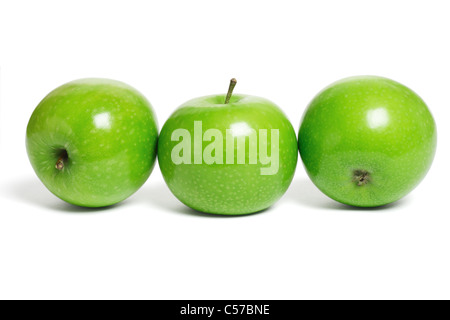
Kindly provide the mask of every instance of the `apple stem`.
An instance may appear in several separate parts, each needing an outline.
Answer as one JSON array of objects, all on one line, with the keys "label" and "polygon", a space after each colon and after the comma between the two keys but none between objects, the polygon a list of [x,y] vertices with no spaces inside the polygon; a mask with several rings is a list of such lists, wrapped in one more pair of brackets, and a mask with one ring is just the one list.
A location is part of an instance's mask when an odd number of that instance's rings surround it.
[{"label": "apple stem", "polygon": [[55,166],[56,168],[57,169],[61,171],[64,167],[64,160],[62,155],[57,161]]},{"label": "apple stem", "polygon": [[65,165],[65,161],[68,160],[68,154],[66,150],[62,150],[57,161],[55,165],[55,168],[60,171],[64,169]]},{"label": "apple stem", "polygon": [[227,95],[225,100],[225,104],[228,104],[232,95],[233,90],[236,85],[237,81],[235,78],[232,78],[230,81],[230,83]]},{"label": "apple stem", "polygon": [[362,186],[368,184],[370,181],[370,174],[368,171],[364,170],[354,170],[353,175],[353,180],[358,186]]}]

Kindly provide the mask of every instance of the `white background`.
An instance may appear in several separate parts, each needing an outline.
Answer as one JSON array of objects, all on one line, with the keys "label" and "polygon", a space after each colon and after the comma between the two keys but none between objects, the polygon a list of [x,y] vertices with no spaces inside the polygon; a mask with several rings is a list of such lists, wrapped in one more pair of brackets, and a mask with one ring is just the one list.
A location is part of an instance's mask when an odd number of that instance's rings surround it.
[{"label": "white background", "polygon": [[[0,1],[0,147],[0,298],[85,299],[129,298],[146,299],[377,299],[450,298],[450,219],[448,205],[450,151],[449,142],[450,5],[448,1],[164,1]],[[24,145],[26,125],[34,108],[47,93],[64,82],[85,77],[107,77],[127,82],[147,96],[157,113],[160,127],[178,105],[193,97],[225,92],[231,77],[238,78],[237,92],[262,96],[276,102],[285,112],[297,131],[303,111],[314,95],[329,83],[344,77],[362,74],[376,74],[394,79],[417,91],[430,107],[438,125],[438,149],[433,167],[422,184],[403,200],[382,209],[355,209],[336,203],[320,193],[309,180],[300,161],[293,183],[284,197],[272,208],[260,214],[234,218],[218,217],[196,213],[178,202],[165,185],[157,165],[144,187],[122,204],[101,210],[82,209],[66,204],[48,192],[35,175],[28,161]]]}]

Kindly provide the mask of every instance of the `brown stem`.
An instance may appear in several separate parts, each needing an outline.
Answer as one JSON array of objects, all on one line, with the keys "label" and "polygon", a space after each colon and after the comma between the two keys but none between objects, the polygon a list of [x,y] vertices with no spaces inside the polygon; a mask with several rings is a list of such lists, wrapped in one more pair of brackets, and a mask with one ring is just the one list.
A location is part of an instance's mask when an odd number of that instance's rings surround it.
[{"label": "brown stem", "polygon": [[237,82],[238,81],[234,78],[233,77],[230,81],[230,83],[227,95],[225,100],[225,104],[228,104],[232,95],[232,93]]},{"label": "brown stem", "polygon": [[68,159],[68,154],[66,150],[61,150],[59,157],[55,165],[55,168],[60,171],[63,170]]},{"label": "brown stem", "polygon": [[64,167],[64,157],[62,156],[60,156],[56,163],[55,168],[61,171]]}]

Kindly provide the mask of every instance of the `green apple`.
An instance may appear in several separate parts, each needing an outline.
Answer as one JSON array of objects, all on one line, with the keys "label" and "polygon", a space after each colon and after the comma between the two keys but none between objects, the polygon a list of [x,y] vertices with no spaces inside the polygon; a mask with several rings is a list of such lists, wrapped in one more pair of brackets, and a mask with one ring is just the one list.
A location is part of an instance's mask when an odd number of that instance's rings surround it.
[{"label": "green apple", "polygon": [[184,103],[172,114],[162,128],[158,144],[158,161],[164,178],[172,193],[182,202],[193,209],[208,213],[228,215],[237,215],[253,213],[267,208],[277,201],[286,191],[293,178],[298,158],[297,142],[295,133],[291,124],[279,108],[273,103],[265,99],[253,96],[239,94],[230,96],[236,80],[232,79],[228,95],[214,95],[197,98]]},{"label": "green apple", "polygon": [[144,96],[133,88],[121,82],[104,79],[81,79],[62,85],[47,95],[35,109],[29,121],[26,136],[26,143],[29,159],[38,177],[51,192],[60,198],[72,204],[88,207],[102,207],[117,203],[127,198],[140,188],[149,177],[155,162],[158,132],[156,118],[151,106]]},{"label": "green apple", "polygon": [[413,91],[401,84],[386,78],[371,76],[359,76],[341,80],[327,87],[316,96],[309,105],[303,117],[299,132],[299,144],[300,154],[308,174],[316,186],[324,193],[335,200],[348,205],[363,207],[374,207],[391,203],[403,197],[416,187],[425,176],[431,166],[435,153],[437,136],[435,122],[424,101]]}]

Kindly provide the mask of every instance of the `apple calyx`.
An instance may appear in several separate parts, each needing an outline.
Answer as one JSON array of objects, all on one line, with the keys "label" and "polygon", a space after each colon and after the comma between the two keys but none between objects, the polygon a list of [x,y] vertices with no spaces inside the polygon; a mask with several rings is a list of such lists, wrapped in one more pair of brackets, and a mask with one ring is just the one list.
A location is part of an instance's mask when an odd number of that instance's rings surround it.
[{"label": "apple calyx", "polygon": [[60,171],[62,171],[64,169],[65,163],[68,159],[68,154],[66,150],[62,150],[60,153],[60,155],[55,165],[55,168]]},{"label": "apple calyx", "polygon": [[361,186],[365,185],[369,183],[371,179],[370,174],[368,171],[364,170],[356,169],[358,170],[354,170],[353,175],[353,180],[351,180],[357,184],[357,186]]},{"label": "apple calyx", "polygon": [[228,90],[225,101],[225,104],[228,104],[232,95],[232,93],[237,82],[238,81],[234,78],[233,77],[230,81],[229,89]]}]

